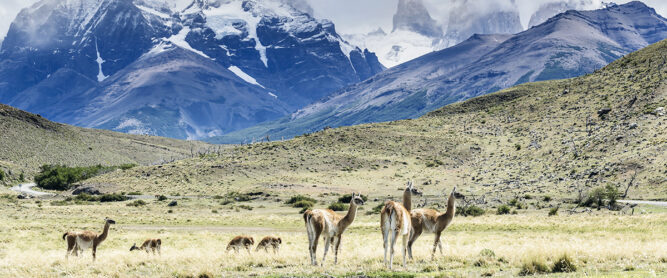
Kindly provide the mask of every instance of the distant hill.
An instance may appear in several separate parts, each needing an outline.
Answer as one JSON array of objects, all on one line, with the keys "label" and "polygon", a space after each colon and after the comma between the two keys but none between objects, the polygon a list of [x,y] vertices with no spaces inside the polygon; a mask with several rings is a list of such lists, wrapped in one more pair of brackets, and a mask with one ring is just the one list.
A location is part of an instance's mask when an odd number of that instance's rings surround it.
[{"label": "distant hill", "polygon": [[146,165],[187,157],[193,152],[212,148],[207,144],[195,141],[184,141],[153,136],[133,135],[102,130],[80,128],[49,121],[39,115],[28,113],[12,107],[0,104],[0,168],[6,173],[11,172],[13,177],[17,177],[21,172],[25,172],[27,178],[43,164],[58,164],[82,166],[102,164],[103,165],[117,165],[127,163]]},{"label": "distant hill", "polygon": [[430,194],[448,193],[453,186],[470,198],[486,194],[486,201],[497,204],[501,200],[529,194],[536,205],[542,196],[573,198],[595,187],[610,184],[623,193],[631,181],[628,198],[667,199],[667,140],[665,108],[667,104],[667,39],[622,58],[591,74],[571,79],[529,83],[443,107],[417,119],[368,124],[328,129],[280,142],[260,143],[235,147],[221,154],[179,161],[162,167],[143,167],[93,178],[90,184],[112,184],[107,190],[139,190],[143,192],[192,194],[222,194],[233,191],[279,191],[285,194],[299,193],[318,194],[358,191],[377,196],[397,196],[406,180],[411,179]]},{"label": "distant hill", "polygon": [[661,40],[667,38],[667,20],[641,2],[632,2],[622,5],[611,5],[604,9],[589,11],[566,11],[526,31],[513,35],[475,35],[456,46],[428,54],[385,71],[363,82],[352,85],[327,98],[312,104],[286,117],[214,138],[209,141],[219,143],[237,143],[269,135],[274,138],[289,138],[296,135],[320,130],[324,128],[418,117],[444,105],[500,90],[514,85],[528,82],[576,77],[596,70],[626,54]]}]

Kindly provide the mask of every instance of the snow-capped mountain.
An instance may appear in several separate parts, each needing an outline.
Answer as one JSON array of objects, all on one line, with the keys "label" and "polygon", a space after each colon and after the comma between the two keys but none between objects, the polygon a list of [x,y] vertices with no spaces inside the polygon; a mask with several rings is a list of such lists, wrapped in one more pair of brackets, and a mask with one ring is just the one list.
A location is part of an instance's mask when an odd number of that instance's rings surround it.
[{"label": "snow-capped mountain", "polygon": [[374,51],[383,65],[391,67],[416,58],[425,54],[452,46],[466,39],[474,34],[513,34],[523,30],[520,21],[518,11],[514,5],[506,6],[481,1],[459,0],[451,1],[449,10],[448,21],[444,23],[438,23],[431,15],[422,0],[400,0],[393,18],[393,28],[390,33],[374,32],[367,34],[349,34],[343,36],[349,41]]},{"label": "snow-capped mountain", "polygon": [[384,69],[373,53],[350,44],[339,36],[330,21],[316,19],[298,8],[301,1],[267,0],[43,0],[22,11],[13,22],[0,50],[0,101],[34,113],[39,113],[53,120],[89,127],[194,139],[221,134],[284,115],[347,85],[366,79]]},{"label": "snow-capped mountain", "polygon": [[450,103],[497,91],[517,84],[534,81],[574,77],[589,73],[626,54],[648,45],[667,38],[667,20],[641,2],[631,2],[627,4],[610,6],[605,9],[590,11],[566,11],[526,31],[513,35],[476,35],[453,47],[429,54],[389,69],[363,82],[350,86],[323,100],[308,106],[285,118],[229,134],[212,140],[216,142],[237,142],[247,138],[269,135],[273,137],[288,137],[328,127],[413,118]]},{"label": "snow-capped mountain", "polygon": [[392,32],[399,30],[408,30],[429,37],[437,37],[442,36],[443,31],[436,21],[431,16],[421,0],[399,0],[398,4],[397,11],[393,17],[393,28]]}]

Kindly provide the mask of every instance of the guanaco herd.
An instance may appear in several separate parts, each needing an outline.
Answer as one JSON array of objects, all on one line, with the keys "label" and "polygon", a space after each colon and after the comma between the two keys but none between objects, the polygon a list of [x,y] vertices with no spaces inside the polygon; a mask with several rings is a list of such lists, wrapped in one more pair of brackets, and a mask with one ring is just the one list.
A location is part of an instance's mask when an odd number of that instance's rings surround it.
[{"label": "guanaco herd", "polygon": [[[440,238],[443,231],[451,222],[455,214],[455,186],[448,198],[446,211],[442,214],[433,209],[412,209],[411,203],[412,195],[423,195],[410,180],[403,193],[403,203],[388,200],[382,208],[380,224],[384,243],[384,264],[391,269],[393,264],[394,252],[394,247],[399,236],[402,242],[402,266],[406,267],[406,257],[412,258],[412,247],[414,243],[422,233],[431,233],[435,234],[431,258],[435,259],[435,253],[438,247],[442,256],[442,244]],[[303,215],[309,242],[309,251],[312,265],[317,265],[316,252],[319,239],[321,235],[325,245],[321,263],[323,266],[330,245],[333,245],[334,253],[334,264],[337,264],[337,257],[343,232],[353,223],[359,205],[363,205],[364,201],[360,193],[353,193],[347,214],[342,216],[329,209],[310,209],[305,211]],[[106,218],[103,232],[99,234],[91,231],[67,232],[63,234],[63,238],[67,243],[67,258],[71,253],[78,257],[78,253],[92,247],[92,256],[95,261],[97,248],[108,236],[110,225],[115,224],[114,220]],[[226,248],[227,252],[234,250],[237,254],[241,249],[245,249],[249,254],[255,240],[249,236],[236,236],[228,244]],[[276,255],[282,243],[281,237],[267,236],[260,241],[255,250],[259,251],[263,249],[268,253],[270,247]],[[129,251],[138,250],[160,254],[162,241],[158,238],[146,239],[141,246],[137,248],[136,243],[131,247]]]}]

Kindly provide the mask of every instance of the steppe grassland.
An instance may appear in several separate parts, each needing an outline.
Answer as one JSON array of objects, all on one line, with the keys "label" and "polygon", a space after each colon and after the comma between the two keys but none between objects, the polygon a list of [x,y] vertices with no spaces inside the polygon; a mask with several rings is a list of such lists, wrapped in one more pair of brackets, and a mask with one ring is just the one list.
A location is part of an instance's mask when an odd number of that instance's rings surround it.
[{"label": "steppe grassland", "polygon": [[[331,249],[324,267],[312,267],[308,265],[307,239],[302,218],[296,209],[271,200],[249,203],[254,210],[237,210],[214,199],[179,200],[179,206],[168,208],[165,202],[149,201],[145,207],[128,207],[127,202],[108,204],[53,206],[48,201],[22,200],[4,197],[1,202],[0,221],[5,224],[0,228],[0,276],[46,277],[59,276],[84,277],[166,277],[208,274],[218,276],[343,275],[365,274],[370,275],[389,275],[382,265],[383,250],[378,215],[366,215],[368,211],[379,202],[369,202],[343,237],[339,265],[333,266]],[[403,270],[398,264],[394,275],[411,273],[420,276],[475,276],[492,274],[515,276],[524,262],[534,260],[551,263],[563,254],[570,256],[578,267],[577,275],[619,275],[662,276],[667,270],[667,211],[661,207],[637,208],[634,216],[596,211],[590,214],[547,216],[546,210],[522,210],[516,215],[495,215],[490,212],[480,217],[457,217],[444,234],[444,256],[437,254],[437,261],[429,261],[432,235],[423,235],[414,246],[416,260]],[[65,260],[65,244],[61,237],[63,232],[70,230],[89,229],[100,232],[106,215],[119,223],[112,227],[108,238],[98,250],[98,260],[91,265],[90,250],[82,257]],[[253,251],[253,255],[226,253],[225,248],[229,239],[238,234],[249,234],[257,240],[268,234],[280,235],[284,242],[279,256]],[[150,237],[160,237],[163,241],[163,255],[156,257],[141,252],[129,253],[129,246]],[[491,249],[495,256],[484,255],[483,249]],[[323,246],[320,242],[318,258],[322,257]]]}]

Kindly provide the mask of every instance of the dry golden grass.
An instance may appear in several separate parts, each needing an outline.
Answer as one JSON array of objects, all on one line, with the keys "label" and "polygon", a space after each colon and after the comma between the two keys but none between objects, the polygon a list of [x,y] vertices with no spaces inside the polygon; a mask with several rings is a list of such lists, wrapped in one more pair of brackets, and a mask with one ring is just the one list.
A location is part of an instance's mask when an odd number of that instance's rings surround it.
[{"label": "dry golden grass", "polygon": [[[547,210],[522,211],[517,215],[498,216],[489,214],[475,218],[457,217],[443,235],[444,255],[436,255],[436,261],[429,260],[432,235],[423,235],[414,246],[415,258],[405,270],[397,264],[394,273],[384,269],[382,264],[383,250],[378,215],[365,215],[374,203],[363,206],[357,219],[343,237],[338,266],[332,265],[333,253],[329,253],[324,267],[308,266],[307,239],[301,217],[295,208],[289,208],[272,201],[249,203],[255,209],[238,211],[213,199],[179,200],[179,206],[168,208],[165,202],[149,201],[145,207],[129,207],[122,203],[85,205],[51,206],[48,201],[37,202],[3,198],[0,204],[0,258],[0,277],[171,277],[210,274],[216,277],[243,276],[285,276],[360,275],[381,276],[402,275],[462,277],[486,275],[516,276],[525,260],[540,259],[549,265],[566,253],[578,267],[577,275],[607,276],[614,275],[663,276],[667,270],[667,213],[664,209],[638,210],[634,216],[605,212],[547,217]],[[61,237],[64,231],[83,229],[101,230],[104,216],[112,217],[118,224],[112,227],[109,237],[98,250],[98,261],[91,263],[90,249],[81,257],[64,258],[66,246]],[[257,241],[263,236],[273,234],[283,238],[280,256],[253,251],[251,257],[242,251],[239,255],[225,252],[227,241],[239,234],[251,234]],[[162,256],[147,255],[143,251],[130,253],[129,246],[150,237],[160,237],[163,242]],[[482,253],[483,249],[491,249],[495,255],[490,257]],[[323,244],[319,243],[318,258],[322,257]]]}]

